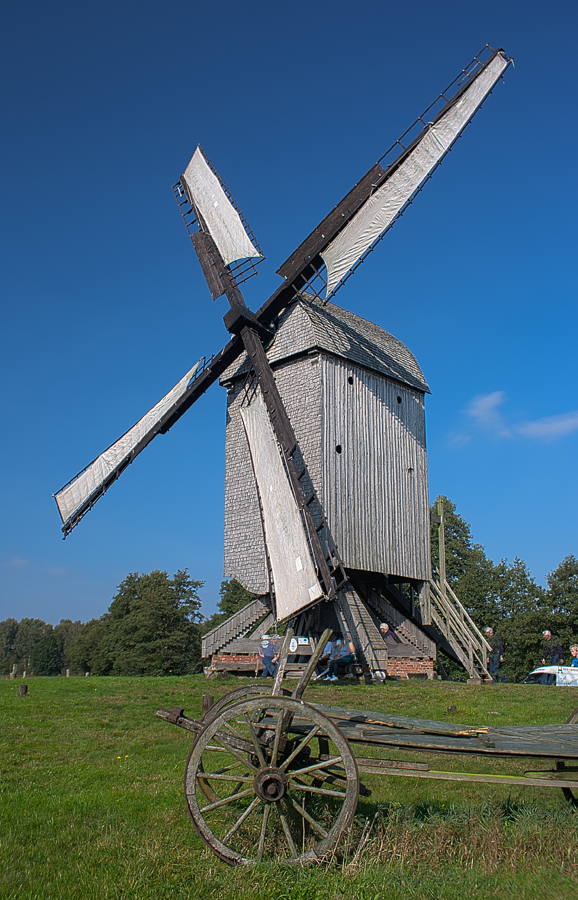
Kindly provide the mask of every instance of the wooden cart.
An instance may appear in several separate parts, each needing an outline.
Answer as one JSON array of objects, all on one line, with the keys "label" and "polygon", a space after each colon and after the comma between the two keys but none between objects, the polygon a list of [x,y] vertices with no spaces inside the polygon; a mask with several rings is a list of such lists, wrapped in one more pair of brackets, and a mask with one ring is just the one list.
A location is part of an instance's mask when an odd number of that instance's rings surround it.
[{"label": "wooden cart", "polygon": [[[573,788],[578,788],[578,709],[564,725],[516,727],[473,727],[366,711],[305,703],[302,697],[329,634],[324,635],[293,693],[280,689],[291,632],[286,637],[273,690],[264,685],[245,686],[222,697],[199,722],[184,715],[184,709],[158,710],[157,717],[196,733],[185,769],[185,795],[187,807],[197,832],[216,855],[229,864],[249,864],[273,859],[295,864],[315,860],[332,850],[352,823],[360,793],[370,793],[359,781],[359,773],[384,774],[392,776],[529,786],[562,789],[566,799],[574,802]],[[524,775],[494,775],[432,770],[426,762],[404,762],[387,755],[402,750],[437,752],[473,757],[499,757],[552,763],[547,771],[529,771]],[[364,757],[353,754],[352,745],[370,746],[377,755]]]}]

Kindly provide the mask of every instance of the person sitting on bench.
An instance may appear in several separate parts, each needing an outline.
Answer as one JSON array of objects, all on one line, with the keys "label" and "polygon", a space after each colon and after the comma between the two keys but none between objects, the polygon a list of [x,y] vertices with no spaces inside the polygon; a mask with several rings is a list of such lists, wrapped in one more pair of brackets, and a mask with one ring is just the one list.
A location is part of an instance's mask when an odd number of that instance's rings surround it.
[{"label": "person sitting on bench", "polygon": [[335,649],[329,662],[329,669],[328,676],[323,680],[328,681],[338,681],[339,668],[344,668],[354,660],[355,654],[355,648],[351,641],[347,642],[343,640],[338,640],[335,645]]}]

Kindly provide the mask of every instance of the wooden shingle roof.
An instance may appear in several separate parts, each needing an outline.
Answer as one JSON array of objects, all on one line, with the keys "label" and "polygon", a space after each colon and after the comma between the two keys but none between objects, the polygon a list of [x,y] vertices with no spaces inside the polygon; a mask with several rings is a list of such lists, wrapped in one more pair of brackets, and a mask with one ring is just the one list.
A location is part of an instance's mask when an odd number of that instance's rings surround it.
[{"label": "wooden shingle roof", "polygon": [[[315,350],[350,361],[354,364],[394,379],[423,392],[429,392],[429,387],[414,356],[405,345],[377,325],[331,303],[325,304],[318,299],[302,294],[295,303],[283,311],[280,317],[274,341],[267,351],[267,355],[272,365]],[[247,358],[244,354],[221,376],[221,383],[225,383],[245,374],[249,366]]]}]

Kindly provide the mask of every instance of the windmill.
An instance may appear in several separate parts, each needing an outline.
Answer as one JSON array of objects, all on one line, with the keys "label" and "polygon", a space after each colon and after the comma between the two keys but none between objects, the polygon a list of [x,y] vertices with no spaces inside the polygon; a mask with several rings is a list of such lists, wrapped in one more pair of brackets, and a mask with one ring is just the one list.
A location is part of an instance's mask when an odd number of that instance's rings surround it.
[{"label": "windmill", "polygon": [[470,668],[470,675],[486,674],[484,639],[448,594],[448,583],[431,580],[429,545],[430,519],[427,484],[424,399],[428,387],[411,352],[380,328],[333,304],[334,296],[420,192],[511,63],[502,51],[485,46],[277,270],[283,281],[255,314],[248,309],[240,289],[264,255],[226,186],[199,146],[173,189],[213,300],[225,296],[230,306],[223,320],[232,338],[217,355],[199,360],[157,405],[55,495],[65,538],[153,438],[166,432],[218,378],[228,389],[225,538],[225,575],[235,577],[261,597],[204,646],[211,651],[243,633],[269,609],[267,622],[292,619],[298,632],[319,633],[328,622],[353,639],[359,658],[372,672],[391,670],[398,647],[387,643],[376,626],[383,619],[390,625],[407,659],[432,661],[437,644]]}]

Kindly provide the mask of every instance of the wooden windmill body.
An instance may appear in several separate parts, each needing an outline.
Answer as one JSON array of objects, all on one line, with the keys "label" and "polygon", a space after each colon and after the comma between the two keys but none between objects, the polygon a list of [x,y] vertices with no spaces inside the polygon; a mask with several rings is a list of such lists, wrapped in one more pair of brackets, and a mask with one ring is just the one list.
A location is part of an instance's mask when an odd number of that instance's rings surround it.
[{"label": "wooden windmill body", "polygon": [[[166,433],[217,378],[228,390],[226,448],[225,576],[234,577],[261,598],[204,640],[206,655],[245,635],[269,609],[267,623],[291,619],[310,642],[329,623],[354,642],[359,663],[370,673],[394,672],[396,657],[417,673],[432,675],[437,644],[474,670],[471,636],[463,629],[464,615],[449,608],[447,587],[431,581],[424,397],[429,388],[411,351],[383,329],[329,302],[418,194],[510,64],[503,52],[486,47],[346,196],[278,270],[284,282],[255,314],[248,309],[239,289],[263,254],[222,180],[198,147],[174,191],[213,299],[226,296],[230,307],[223,320],[232,340],[215,356],[199,361],[150,412],[55,495],[66,536],[157,433]],[[379,621],[389,623],[396,641],[389,645],[378,632]],[[438,601],[433,630],[430,584]],[[443,606],[445,620],[436,617]]]},{"label": "wooden windmill body", "polygon": [[[281,395],[318,492],[345,568],[430,582],[429,522],[424,395],[428,388],[414,357],[405,346],[380,328],[337,306],[302,297],[284,311],[273,342],[267,353]],[[225,525],[225,574],[240,581],[249,590],[262,595],[269,591],[269,577],[259,498],[250,451],[241,415],[249,362],[244,356],[220,378],[228,388],[226,446]]]}]

